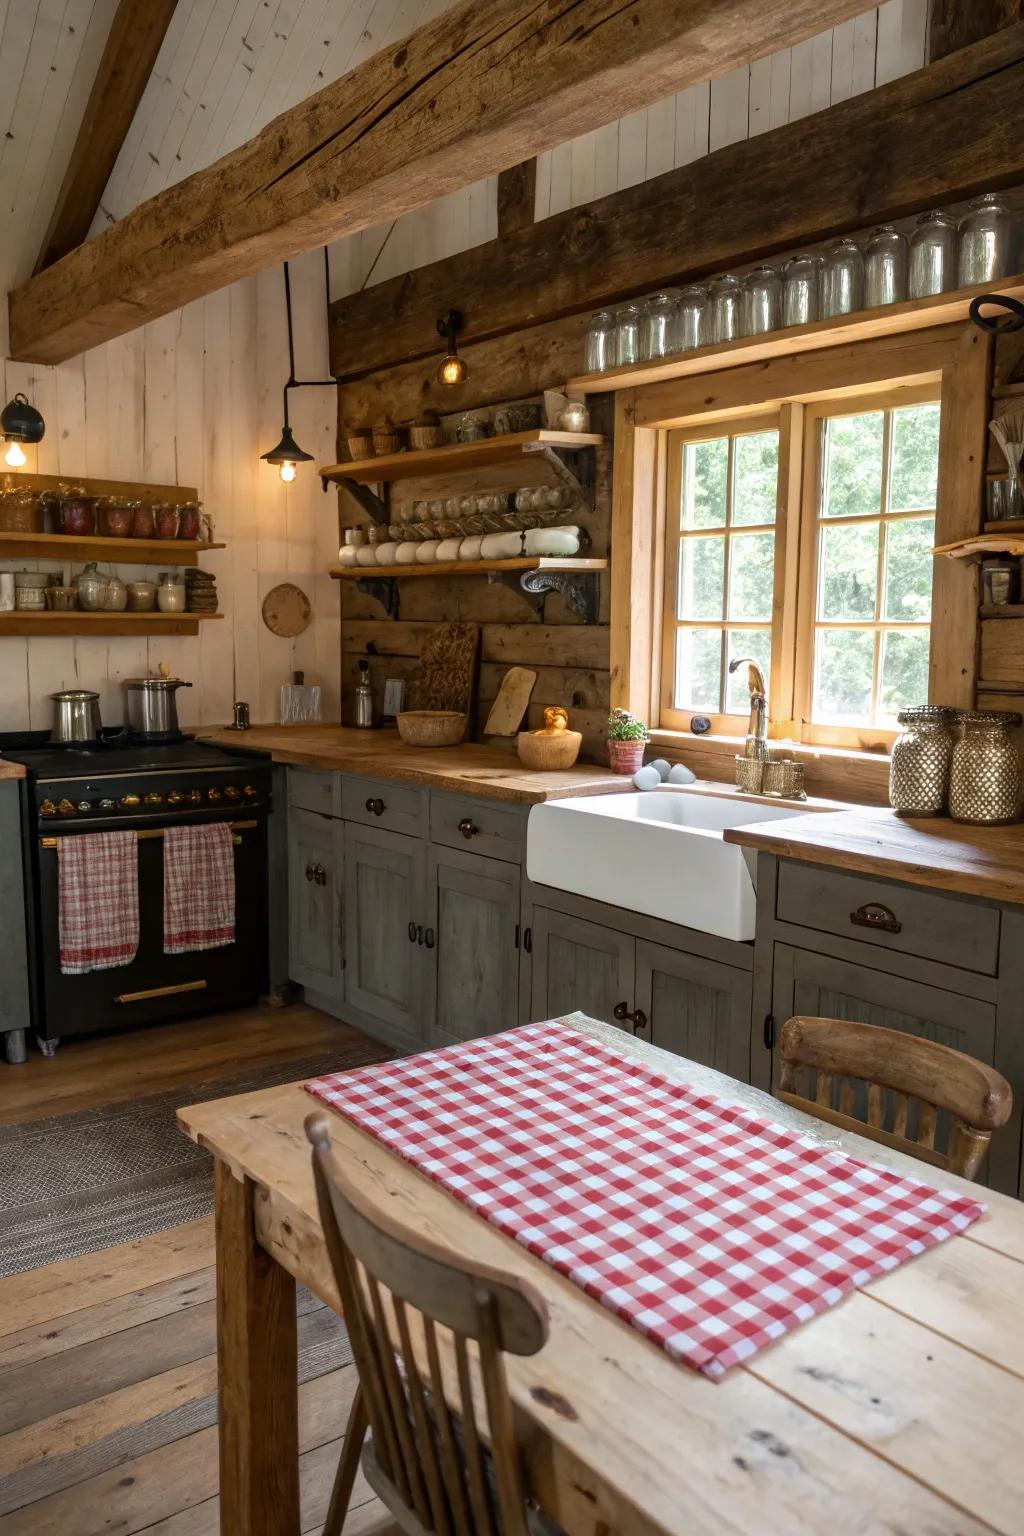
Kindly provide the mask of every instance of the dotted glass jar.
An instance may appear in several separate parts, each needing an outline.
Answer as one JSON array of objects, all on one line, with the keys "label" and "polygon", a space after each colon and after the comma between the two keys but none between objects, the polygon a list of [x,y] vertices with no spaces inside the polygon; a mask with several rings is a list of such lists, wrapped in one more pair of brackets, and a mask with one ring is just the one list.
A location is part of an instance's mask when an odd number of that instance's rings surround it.
[{"label": "dotted glass jar", "polygon": [[954,711],[938,706],[921,706],[901,711],[897,718],[903,729],[893,746],[890,760],[889,791],[890,804],[899,815],[921,817],[938,816],[946,810],[951,762],[954,746]]}]

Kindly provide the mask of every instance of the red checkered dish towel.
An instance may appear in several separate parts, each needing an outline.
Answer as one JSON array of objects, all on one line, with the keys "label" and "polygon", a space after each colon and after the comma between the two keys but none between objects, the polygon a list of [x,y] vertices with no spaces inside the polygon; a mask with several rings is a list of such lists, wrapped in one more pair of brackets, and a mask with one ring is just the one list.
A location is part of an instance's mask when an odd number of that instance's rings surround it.
[{"label": "red checkered dish towel", "polygon": [[163,853],[164,885],[164,953],[171,954],[204,950],[233,943],[235,939],[235,876],[232,831],[226,822],[197,825],[182,824],[165,828]]},{"label": "red checkered dish towel", "polygon": [[58,839],[58,903],[60,960],[62,974],[78,974],[128,965],[136,957],[139,941],[137,842],[135,832],[124,830],[63,836]]},{"label": "red checkered dish towel", "polygon": [[714,1378],[864,1283],[966,1227],[983,1214],[983,1205],[829,1149],[739,1106],[692,1089],[556,1020],[450,1047],[314,1080],[308,1091],[393,1150],[676,1357]]}]

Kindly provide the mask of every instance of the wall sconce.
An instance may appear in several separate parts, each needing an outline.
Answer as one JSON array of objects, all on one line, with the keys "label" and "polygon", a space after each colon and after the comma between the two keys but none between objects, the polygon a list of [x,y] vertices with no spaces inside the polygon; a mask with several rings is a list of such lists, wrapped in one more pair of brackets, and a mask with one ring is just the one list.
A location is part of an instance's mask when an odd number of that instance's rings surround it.
[{"label": "wall sconce", "polygon": [[463,317],[460,311],[451,310],[437,321],[437,330],[446,342],[446,354],[439,367],[438,380],[445,385],[455,385],[464,382],[468,375],[469,370],[463,358],[458,355],[457,349],[456,334],[463,324]]},{"label": "wall sconce", "polygon": [[[297,463],[312,461],[314,456],[302,450],[296,443],[289,423],[288,402],[289,390],[306,387],[337,387],[337,379],[298,381],[295,376],[295,364],[289,264],[284,262],[284,275],[289,361],[289,376],[283,391],[283,426],[281,439],[273,449],[261,455],[262,460],[278,467],[280,478],[285,484],[295,480]],[[329,311],[330,296],[328,250],[325,245],[324,255],[325,292]]]},{"label": "wall sconce", "polygon": [[14,468],[23,467],[27,460],[21,444],[37,444],[45,434],[45,424],[41,413],[31,405],[24,394],[18,392],[0,414],[0,430],[9,445],[4,457],[7,465]]}]

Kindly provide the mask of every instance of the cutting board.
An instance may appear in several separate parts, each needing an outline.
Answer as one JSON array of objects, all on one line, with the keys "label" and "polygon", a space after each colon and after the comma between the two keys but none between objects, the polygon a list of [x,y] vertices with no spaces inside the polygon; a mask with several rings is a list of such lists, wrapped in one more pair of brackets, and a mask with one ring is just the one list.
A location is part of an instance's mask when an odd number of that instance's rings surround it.
[{"label": "cutting board", "polygon": [[408,709],[454,710],[471,715],[474,696],[480,639],[479,626],[472,623],[447,623],[431,631],[422,642],[418,667],[409,689]]},{"label": "cutting board", "polygon": [[512,736],[517,733],[527,709],[532,692],[537,680],[537,672],[521,666],[512,666],[505,674],[485,724],[484,735]]}]

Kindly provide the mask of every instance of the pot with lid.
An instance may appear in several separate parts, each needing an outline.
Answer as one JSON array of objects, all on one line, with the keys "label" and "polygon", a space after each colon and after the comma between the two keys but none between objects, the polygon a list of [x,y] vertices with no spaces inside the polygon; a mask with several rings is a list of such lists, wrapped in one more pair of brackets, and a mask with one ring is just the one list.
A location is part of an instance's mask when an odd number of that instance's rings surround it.
[{"label": "pot with lid", "polygon": [[188,682],[171,676],[168,663],[161,663],[158,676],[125,679],[127,706],[127,727],[132,735],[152,740],[159,738],[169,739],[177,737],[180,733],[177,714],[176,693],[179,688],[193,686]]},{"label": "pot with lid", "polygon": [[101,723],[97,692],[83,689],[68,689],[53,693],[51,697],[55,704],[54,722],[50,739],[52,744],[83,743],[99,740],[101,731]]}]

